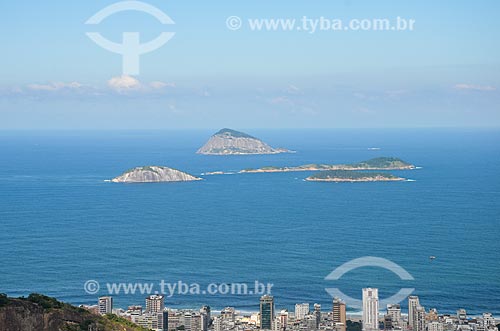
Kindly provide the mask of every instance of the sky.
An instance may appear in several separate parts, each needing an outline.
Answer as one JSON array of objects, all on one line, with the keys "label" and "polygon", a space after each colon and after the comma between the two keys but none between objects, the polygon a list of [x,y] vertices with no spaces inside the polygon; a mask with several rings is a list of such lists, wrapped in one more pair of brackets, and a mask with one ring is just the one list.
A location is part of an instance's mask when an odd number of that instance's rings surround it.
[{"label": "sky", "polygon": [[[500,1],[471,1],[453,0],[433,1],[317,0],[313,1],[225,0],[204,1],[180,0],[148,0],[142,1],[169,16],[175,24],[164,24],[148,13],[130,10],[113,13],[94,25],[84,24],[103,8],[121,1],[95,0],[49,1],[18,0],[1,2],[0,41],[0,130],[108,129],[267,128],[500,127]],[[121,44],[124,32],[139,32],[141,44],[153,40],[163,32],[174,33],[173,37],[161,47],[139,57],[137,73],[123,72],[123,56],[104,49],[89,38],[86,32],[97,32],[110,41]],[[353,20],[372,22],[376,19],[388,19],[393,26],[398,18],[414,21],[413,30],[327,29],[325,21],[347,25]],[[250,23],[267,19],[295,19],[294,29],[254,30]],[[241,26],[234,27],[234,15],[240,19]],[[314,32],[311,25],[300,25],[305,21],[317,24]]]}]

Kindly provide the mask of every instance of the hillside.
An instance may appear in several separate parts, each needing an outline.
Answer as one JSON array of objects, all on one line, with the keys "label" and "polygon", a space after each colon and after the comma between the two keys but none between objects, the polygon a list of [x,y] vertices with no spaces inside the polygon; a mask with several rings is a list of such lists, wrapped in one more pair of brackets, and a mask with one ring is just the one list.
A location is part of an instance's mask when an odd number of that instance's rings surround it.
[{"label": "hillside", "polygon": [[104,316],[96,315],[84,309],[60,302],[53,298],[38,294],[31,294],[26,298],[8,298],[5,294],[0,294],[0,330],[11,331],[88,331],[90,326],[101,331],[147,331],[143,328],[138,326],[127,320],[120,318],[115,315],[108,315]]}]

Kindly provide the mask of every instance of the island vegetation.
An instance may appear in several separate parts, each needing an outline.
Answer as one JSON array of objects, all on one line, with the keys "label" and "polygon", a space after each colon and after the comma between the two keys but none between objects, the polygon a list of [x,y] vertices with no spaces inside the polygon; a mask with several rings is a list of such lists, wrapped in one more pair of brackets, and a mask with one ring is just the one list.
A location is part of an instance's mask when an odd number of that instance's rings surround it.
[{"label": "island vegetation", "polygon": [[378,172],[361,172],[357,171],[337,170],[330,170],[326,171],[322,171],[306,178],[307,181],[337,182],[362,182],[385,181],[403,181],[407,179],[395,176],[391,174]]},{"label": "island vegetation", "polygon": [[416,168],[415,166],[400,159],[393,157],[380,157],[356,163],[348,164],[309,164],[298,166],[285,167],[267,166],[255,169],[250,168],[240,171],[240,173],[249,173],[272,172],[282,172],[305,171],[343,170],[353,171],[354,170],[411,170]]}]

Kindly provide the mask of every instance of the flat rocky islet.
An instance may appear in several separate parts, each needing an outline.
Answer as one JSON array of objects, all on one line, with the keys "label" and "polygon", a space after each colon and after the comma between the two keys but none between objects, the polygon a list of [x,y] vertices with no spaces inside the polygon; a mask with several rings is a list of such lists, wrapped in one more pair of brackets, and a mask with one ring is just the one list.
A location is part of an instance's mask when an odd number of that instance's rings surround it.
[{"label": "flat rocky islet", "polygon": [[417,168],[413,165],[408,163],[398,158],[390,157],[380,157],[351,164],[310,164],[298,166],[284,167],[267,166],[255,169],[245,169],[240,171],[240,173],[250,173],[273,172],[286,172],[315,171],[338,170],[347,170],[351,171],[358,170],[412,170]]},{"label": "flat rocky islet", "polygon": [[395,181],[405,181],[407,178],[398,177],[391,174],[378,172],[363,172],[347,170],[329,170],[323,171],[308,177],[304,180],[309,181],[332,182],[354,182]]}]

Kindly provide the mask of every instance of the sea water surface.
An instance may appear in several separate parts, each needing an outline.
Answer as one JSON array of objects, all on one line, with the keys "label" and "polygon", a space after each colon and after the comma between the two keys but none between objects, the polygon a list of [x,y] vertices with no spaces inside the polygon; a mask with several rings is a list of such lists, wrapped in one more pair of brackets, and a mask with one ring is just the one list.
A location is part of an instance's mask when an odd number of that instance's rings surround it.
[{"label": "sea water surface", "polygon": [[[487,311],[500,313],[500,131],[471,129],[387,130],[246,130],[273,145],[296,150],[295,154],[251,156],[203,156],[194,153],[213,132],[207,131],[53,132],[0,132],[0,290],[14,297],[39,292],[76,304],[95,304],[98,295],[105,295],[106,282],[171,282],[198,283],[205,287],[210,283],[272,283],[277,308],[291,308],[298,302],[321,303],[324,309],[331,309],[331,298],[324,288],[336,287],[359,300],[362,287],[379,287],[381,299],[392,295],[402,287],[413,287],[426,308],[436,307],[440,312],[452,312],[465,307],[471,315]],[[143,165],[165,165],[198,175],[207,171],[236,171],[250,167],[355,162],[379,156],[399,157],[423,169],[393,172],[416,181],[409,182],[345,183],[340,184],[304,182],[307,173],[246,174],[207,176],[200,182],[153,184],[114,184],[105,181],[132,167]],[[247,312],[258,310],[259,295],[176,295],[166,299],[166,305],[174,308],[210,305],[215,311],[230,305]],[[400,265],[414,277],[414,281],[403,281],[386,269],[367,267],[351,271],[337,281],[324,280],[328,273],[344,263],[363,256],[383,257]],[[114,295],[116,307],[143,303],[145,294]],[[101,291],[94,295],[87,294],[82,287],[87,280],[100,281]]]}]

